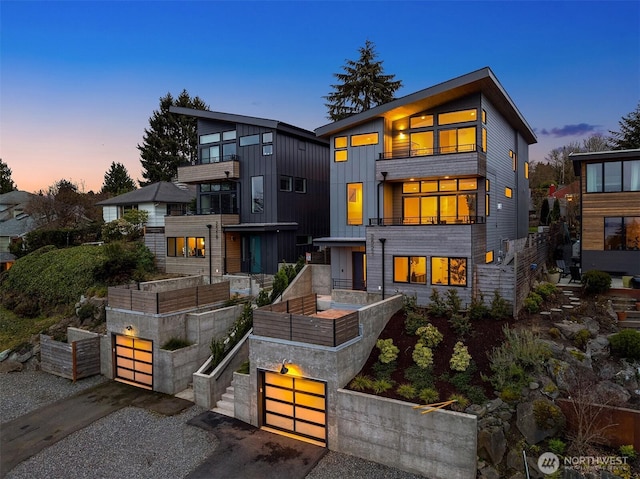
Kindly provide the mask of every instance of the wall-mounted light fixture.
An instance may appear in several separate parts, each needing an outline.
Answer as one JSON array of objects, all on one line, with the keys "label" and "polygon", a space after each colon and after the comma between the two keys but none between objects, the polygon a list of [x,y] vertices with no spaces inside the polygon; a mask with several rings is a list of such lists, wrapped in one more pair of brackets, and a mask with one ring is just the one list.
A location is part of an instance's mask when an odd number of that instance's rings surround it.
[{"label": "wall-mounted light fixture", "polygon": [[280,371],[280,374],[285,374],[288,372],[288,368],[286,366],[287,359],[283,359],[282,364]]},{"label": "wall-mounted light fixture", "polygon": [[133,326],[131,325],[127,325],[125,328],[126,333],[128,334],[132,334],[133,330]]}]

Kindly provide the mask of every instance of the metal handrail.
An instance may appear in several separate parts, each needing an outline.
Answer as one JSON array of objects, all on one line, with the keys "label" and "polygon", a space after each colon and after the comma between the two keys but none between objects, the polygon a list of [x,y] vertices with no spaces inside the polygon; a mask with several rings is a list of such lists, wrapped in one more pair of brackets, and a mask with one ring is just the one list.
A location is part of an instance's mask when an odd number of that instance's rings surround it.
[{"label": "metal handrail", "polygon": [[413,217],[395,217],[373,218],[369,218],[369,226],[403,226],[446,225],[458,225],[481,224],[485,223],[485,216],[441,216]]},{"label": "metal handrail", "polygon": [[435,155],[477,151],[477,144],[463,144],[465,145],[445,146],[433,148],[409,149],[398,149],[391,152],[381,153],[379,155],[379,159],[383,160],[413,157],[431,156]]}]

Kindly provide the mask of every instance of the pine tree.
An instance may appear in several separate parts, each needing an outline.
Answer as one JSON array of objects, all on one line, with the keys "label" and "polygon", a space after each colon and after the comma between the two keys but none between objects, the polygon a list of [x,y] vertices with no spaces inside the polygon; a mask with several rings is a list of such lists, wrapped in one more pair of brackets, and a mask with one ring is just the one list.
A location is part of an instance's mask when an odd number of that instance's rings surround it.
[{"label": "pine tree", "polygon": [[347,60],[343,67],[344,73],[336,73],[332,75],[340,82],[331,86],[333,91],[323,98],[327,100],[328,118],[333,121],[337,121],[347,117],[367,110],[378,105],[394,100],[394,93],[402,86],[402,82],[394,80],[395,75],[387,75],[383,73],[382,61],[377,61],[374,43],[366,39],[365,46],[359,49],[360,57],[357,61]]},{"label": "pine tree", "polygon": [[175,106],[204,110],[210,109],[198,96],[191,98],[186,90],[183,90],[176,100],[170,93],[160,99],[160,110],[155,110],[149,120],[149,128],[145,129],[143,144],[137,146],[141,153],[142,175],[147,181],[140,181],[141,187],[160,181],[171,181],[177,174],[178,166],[182,164],[195,163],[197,156],[197,120],[192,117],[170,113],[168,108]]},{"label": "pine tree", "polygon": [[7,193],[17,189],[17,187],[14,183],[11,177],[12,171],[7,164],[0,159],[0,194]]},{"label": "pine tree", "polygon": [[131,179],[125,166],[120,163],[112,162],[110,169],[104,174],[104,181],[101,192],[116,196],[136,189],[136,185],[133,179]]},{"label": "pine tree", "polygon": [[610,131],[611,135],[610,142],[614,150],[629,149],[635,149],[640,148],[640,102],[635,110],[624,117],[619,122],[620,128],[620,132]]}]

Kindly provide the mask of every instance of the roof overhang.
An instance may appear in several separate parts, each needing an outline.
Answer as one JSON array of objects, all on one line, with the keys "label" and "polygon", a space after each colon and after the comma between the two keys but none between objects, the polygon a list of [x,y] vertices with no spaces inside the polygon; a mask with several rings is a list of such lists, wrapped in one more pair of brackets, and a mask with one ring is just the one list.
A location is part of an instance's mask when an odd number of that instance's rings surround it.
[{"label": "roof overhang", "polygon": [[315,132],[317,136],[327,138],[345,129],[349,129],[377,118],[384,118],[390,121],[394,121],[438,106],[469,95],[475,93],[481,93],[486,96],[514,128],[519,131],[528,144],[537,143],[537,139],[532,129],[526,121],[489,67],[481,69],[375,107],[363,112],[333,123],[317,128]]},{"label": "roof overhang", "polygon": [[246,223],[226,225],[222,225],[223,232],[270,232],[289,231],[298,230],[298,223],[294,222],[289,222],[285,223]]},{"label": "roof overhang", "polygon": [[324,237],[322,238],[317,238],[313,240],[313,244],[317,246],[340,247],[366,246],[366,238],[340,237]]}]

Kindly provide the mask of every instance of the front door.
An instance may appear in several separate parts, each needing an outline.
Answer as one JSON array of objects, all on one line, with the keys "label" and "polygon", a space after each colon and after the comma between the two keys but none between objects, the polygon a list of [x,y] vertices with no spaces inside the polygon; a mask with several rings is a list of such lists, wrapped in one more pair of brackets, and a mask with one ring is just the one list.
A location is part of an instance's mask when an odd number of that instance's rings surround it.
[{"label": "front door", "polygon": [[366,254],[363,252],[352,252],[352,273],[353,283],[352,288],[355,290],[366,290]]}]

